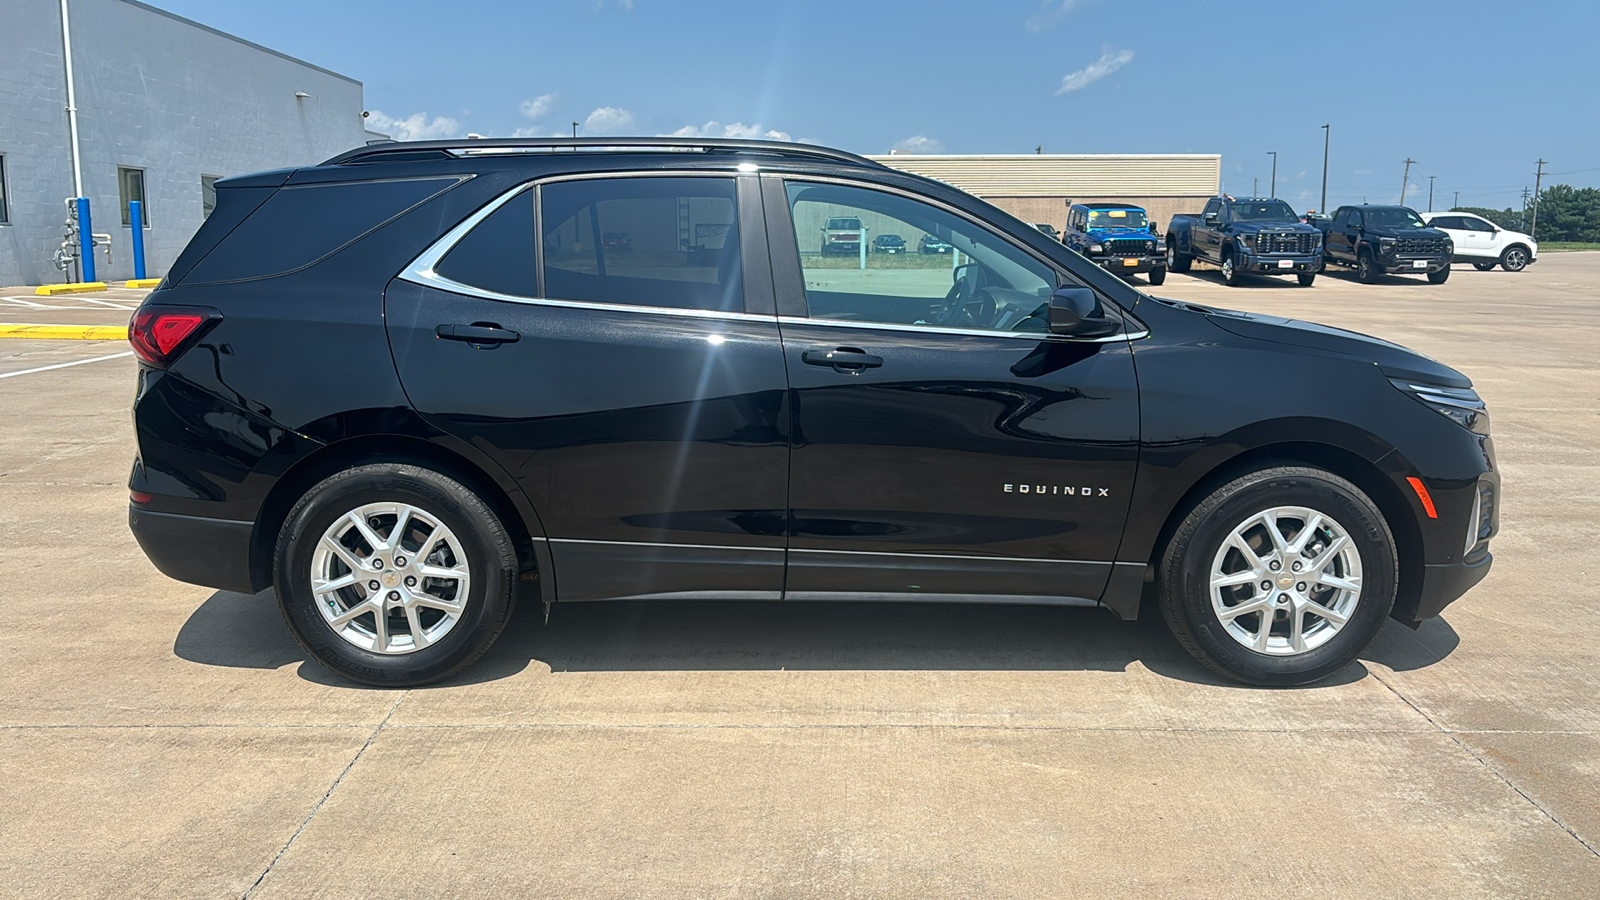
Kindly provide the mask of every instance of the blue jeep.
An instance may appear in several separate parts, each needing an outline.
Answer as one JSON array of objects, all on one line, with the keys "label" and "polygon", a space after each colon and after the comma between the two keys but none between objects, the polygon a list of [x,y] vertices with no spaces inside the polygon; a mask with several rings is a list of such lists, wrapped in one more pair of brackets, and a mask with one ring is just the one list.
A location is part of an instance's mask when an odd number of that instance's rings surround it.
[{"label": "blue jeep", "polygon": [[1152,286],[1162,285],[1167,269],[1164,241],[1155,231],[1143,208],[1119,203],[1081,203],[1070,206],[1064,232],[1061,237],[1063,243],[1114,274],[1127,278],[1144,272]]}]

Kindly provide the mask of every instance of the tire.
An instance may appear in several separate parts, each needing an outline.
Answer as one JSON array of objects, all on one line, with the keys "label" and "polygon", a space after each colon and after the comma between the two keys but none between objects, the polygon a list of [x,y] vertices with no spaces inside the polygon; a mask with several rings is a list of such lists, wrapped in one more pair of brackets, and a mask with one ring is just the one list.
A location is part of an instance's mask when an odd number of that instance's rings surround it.
[{"label": "tire", "polygon": [[1172,272],[1183,273],[1190,271],[1192,259],[1189,255],[1178,251],[1175,236],[1168,234],[1167,239],[1167,269]]},{"label": "tire", "polygon": [[1428,272],[1427,277],[1428,282],[1436,285],[1445,283],[1449,278],[1451,269],[1448,264],[1446,267],[1435,272]]},{"label": "tire", "polygon": [[[310,657],[333,672],[365,684],[396,687],[420,685],[448,677],[481,657],[501,634],[512,612],[518,567],[513,542],[503,523],[482,499],[452,478],[412,464],[363,465],[334,475],[312,487],[292,508],[277,539],[274,555],[274,585],[284,618],[295,638]],[[315,577],[336,581],[358,574],[355,583],[330,591],[313,587]],[[409,509],[402,535],[395,538],[401,506]],[[375,544],[352,518],[358,513]],[[372,604],[382,605],[382,629]]]},{"label": "tire", "polygon": [[1507,272],[1519,272],[1526,268],[1529,262],[1530,255],[1527,249],[1521,245],[1513,245],[1505,250],[1500,259],[1500,265]]},{"label": "tire", "polygon": [[1473,265],[1476,270],[1484,272],[1492,271],[1499,264],[1495,262],[1474,262]]},{"label": "tire", "polygon": [[1154,268],[1147,274],[1148,281],[1151,286],[1159,286],[1164,283],[1166,276],[1166,268]]},{"label": "tire", "polygon": [[1309,272],[1307,273],[1298,273],[1296,276],[1299,287],[1311,287],[1315,281],[1317,272]]},{"label": "tire", "polygon": [[[1398,567],[1396,545],[1387,523],[1373,502],[1351,482],[1319,468],[1287,466],[1263,469],[1232,480],[1209,495],[1184,517],[1162,555],[1159,573],[1159,608],[1176,638],[1202,665],[1227,678],[1260,686],[1290,686],[1318,681],[1344,668],[1366,648],[1381,629],[1395,599]],[[1330,552],[1323,570],[1292,572],[1292,566],[1307,559],[1306,553]],[[1236,534],[1259,555],[1260,567],[1255,569],[1231,540]],[[1212,574],[1241,576],[1248,572],[1249,581],[1232,586],[1214,587]],[[1269,542],[1265,514],[1275,510],[1280,541]],[[1345,588],[1313,583],[1330,572]],[[1323,520],[1309,536],[1304,531],[1315,515]],[[1296,618],[1301,630],[1298,648],[1292,635]],[[1262,611],[1231,612],[1241,606],[1258,606]],[[1317,615],[1315,605],[1331,615]],[[1331,546],[1317,550],[1323,539]]]},{"label": "tire", "polygon": [[1235,262],[1233,252],[1229,250],[1224,252],[1221,263],[1223,282],[1230,287],[1237,286],[1242,282],[1243,274],[1239,271]]},{"label": "tire", "polygon": [[1370,251],[1363,249],[1358,254],[1356,268],[1357,280],[1364,284],[1375,284],[1382,276],[1382,270],[1377,265]]}]

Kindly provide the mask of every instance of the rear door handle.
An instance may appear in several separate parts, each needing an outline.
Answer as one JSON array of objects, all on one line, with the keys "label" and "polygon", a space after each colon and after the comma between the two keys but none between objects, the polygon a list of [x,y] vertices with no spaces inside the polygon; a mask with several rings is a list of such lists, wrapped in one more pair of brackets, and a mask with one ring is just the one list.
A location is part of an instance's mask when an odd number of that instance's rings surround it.
[{"label": "rear door handle", "polygon": [[521,335],[515,331],[502,328],[496,325],[439,325],[436,329],[436,336],[442,339],[466,342],[475,346],[484,345],[494,345],[517,342]]},{"label": "rear door handle", "polygon": [[882,357],[868,354],[858,348],[836,348],[828,350],[807,350],[802,353],[802,361],[808,365],[826,366],[842,372],[858,372],[864,369],[880,367],[885,363]]}]

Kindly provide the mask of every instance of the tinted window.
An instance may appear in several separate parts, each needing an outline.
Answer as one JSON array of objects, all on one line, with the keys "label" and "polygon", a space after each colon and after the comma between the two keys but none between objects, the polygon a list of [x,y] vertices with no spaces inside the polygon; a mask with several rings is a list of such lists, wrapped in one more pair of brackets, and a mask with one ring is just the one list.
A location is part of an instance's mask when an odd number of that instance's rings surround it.
[{"label": "tinted window", "polygon": [[216,184],[218,176],[201,175],[202,197],[202,212],[203,218],[209,218],[216,208]]},{"label": "tinted window", "polygon": [[[789,182],[787,188],[798,244],[809,313],[811,317],[851,321],[1006,331],[1044,329],[1044,320],[1028,318],[1047,300],[1057,284],[1053,269],[984,227],[936,207],[892,193],[828,184]],[[853,242],[847,251],[833,246],[826,224],[837,216],[855,218],[868,236],[886,232],[917,237],[918,246],[931,246],[930,237],[951,247],[948,253],[859,254]]]},{"label": "tinted window", "polygon": [[1288,222],[1298,221],[1298,216],[1287,203],[1277,200],[1265,201],[1239,201],[1232,204],[1232,221],[1265,221]]},{"label": "tinted window", "polygon": [[1492,231],[1492,226],[1482,220],[1470,217],[1461,217],[1461,221],[1467,230],[1482,231]]},{"label": "tinted window", "polygon": [[458,178],[451,177],[289,186],[279,190],[196,265],[187,280],[192,283],[240,280],[282,274],[320,260],[402,212],[460,182]]},{"label": "tinted window", "polygon": [[1202,215],[1214,213],[1219,213],[1221,208],[1221,199],[1213,199],[1208,202],[1203,211]]},{"label": "tinted window", "polygon": [[145,199],[144,173],[141,169],[118,167],[119,200],[121,208],[122,224],[126,226],[131,225],[131,212],[130,201],[140,201],[142,224],[148,228],[150,223],[150,211]]},{"label": "tinted window", "polygon": [[532,297],[537,295],[535,255],[534,192],[526,189],[502,205],[477,225],[436,265],[435,270],[442,277],[480,289],[516,296]]},{"label": "tinted window", "polygon": [[744,310],[734,182],[731,178],[665,177],[599,179],[552,183],[542,187],[545,296],[550,298],[615,304],[726,311]]},{"label": "tinted window", "polygon": [[1368,221],[1373,227],[1382,228],[1420,228],[1425,226],[1420,216],[1408,208],[1376,208],[1368,211]]}]

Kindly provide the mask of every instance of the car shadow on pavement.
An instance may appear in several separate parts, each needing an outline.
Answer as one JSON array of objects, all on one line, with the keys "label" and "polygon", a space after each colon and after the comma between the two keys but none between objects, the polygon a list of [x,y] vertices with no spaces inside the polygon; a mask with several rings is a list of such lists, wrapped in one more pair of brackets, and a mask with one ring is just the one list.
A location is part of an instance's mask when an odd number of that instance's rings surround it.
[{"label": "car shadow on pavement", "polygon": [[[538,662],[553,672],[795,670],[891,671],[1125,671],[1137,664],[1165,677],[1200,684],[1236,686],[1197,664],[1172,637],[1157,613],[1148,607],[1138,621],[1123,622],[1101,609],[969,604],[677,601],[576,603],[555,606],[546,625],[542,605],[532,600],[520,604],[502,636],[484,658],[441,685],[482,683],[509,678]],[[321,685],[360,687],[310,661],[290,635],[269,591],[254,596],[217,591],[188,618],[173,644],[176,656],[203,665],[274,670],[298,662],[298,676]],[[1421,668],[1446,657],[1459,642],[1453,630],[1440,619],[1414,632],[1390,621],[1364,657],[1396,670]],[[1329,687],[1362,680],[1368,672],[1359,661],[1312,687]]]}]

